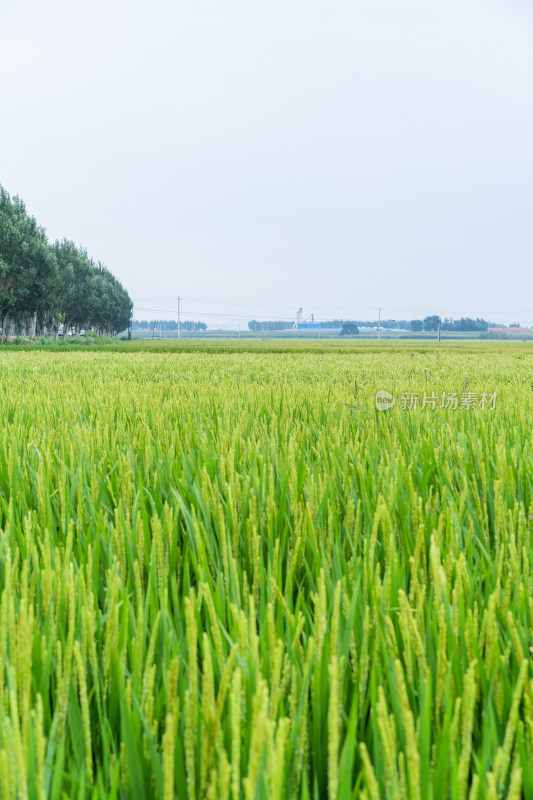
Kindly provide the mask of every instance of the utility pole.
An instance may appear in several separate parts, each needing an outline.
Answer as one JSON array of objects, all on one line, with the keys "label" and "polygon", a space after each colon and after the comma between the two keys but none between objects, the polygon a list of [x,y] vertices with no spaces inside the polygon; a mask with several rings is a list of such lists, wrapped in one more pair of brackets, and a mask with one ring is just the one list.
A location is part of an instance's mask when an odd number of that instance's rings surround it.
[{"label": "utility pole", "polygon": [[441,320],[439,317],[438,330],[438,340],[440,343],[441,339]]},{"label": "utility pole", "polygon": [[180,309],[180,298],[178,295],[178,339],[180,339],[181,335],[181,328]]},{"label": "utility pole", "polygon": [[381,338],[381,308],[379,308],[379,312],[378,329],[378,340],[382,339]]}]

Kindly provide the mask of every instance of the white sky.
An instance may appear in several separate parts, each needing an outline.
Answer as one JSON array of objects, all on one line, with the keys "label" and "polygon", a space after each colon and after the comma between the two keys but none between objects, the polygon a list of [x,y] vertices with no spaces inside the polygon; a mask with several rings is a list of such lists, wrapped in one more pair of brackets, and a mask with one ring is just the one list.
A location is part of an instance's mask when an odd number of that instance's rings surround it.
[{"label": "white sky", "polygon": [[[516,319],[533,324],[533,3],[525,0],[277,0],[206,0],[137,2],[133,0],[0,0],[0,181],[11,194],[19,194],[52,238],[65,236],[85,245],[93,257],[107,263],[137,301],[137,317],[170,317],[180,293],[184,318],[202,318],[216,325],[229,316],[280,318],[293,316],[298,306],[318,317],[374,318],[380,305],[384,315],[398,318],[431,314],[483,313],[493,319]],[[243,306],[217,305],[200,301],[232,301]]]}]

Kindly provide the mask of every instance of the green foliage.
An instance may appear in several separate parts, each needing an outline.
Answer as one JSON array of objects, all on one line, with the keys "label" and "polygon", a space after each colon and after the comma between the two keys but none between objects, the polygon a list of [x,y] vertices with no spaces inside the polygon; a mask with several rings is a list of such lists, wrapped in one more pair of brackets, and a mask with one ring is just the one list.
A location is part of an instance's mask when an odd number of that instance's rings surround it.
[{"label": "green foliage", "polygon": [[74,325],[78,328],[94,326],[101,332],[114,334],[128,327],[133,306],[128,293],[104,265],[94,263],[83,249],[66,240],[49,244],[45,232],[27,212],[23,203],[18,197],[12,198],[0,185],[0,325],[2,329],[2,341],[6,339],[8,326],[13,325],[23,331],[29,327],[33,340],[36,328],[56,335],[62,323],[65,337],[70,326]]},{"label": "green foliage", "polygon": [[437,331],[439,327],[440,321],[440,317],[437,315],[432,315],[425,318],[423,322],[423,329],[426,331]]},{"label": "green foliage", "polygon": [[444,319],[442,326],[442,331],[456,331],[467,332],[476,331],[483,332],[487,331],[489,323],[485,320],[481,318],[474,319],[466,317],[467,318],[461,318],[457,320],[448,319]]},{"label": "green foliage", "polygon": [[[121,352],[70,352],[68,347],[0,352],[0,797],[5,798],[116,798],[270,800],[274,798],[516,798],[533,796],[533,683],[531,671],[533,556],[533,493],[531,348],[510,347],[430,348],[359,346],[255,349],[131,348],[121,342]],[[499,393],[495,411],[431,409],[375,411],[375,391],[464,391]]]},{"label": "green foliage", "polygon": [[341,335],[355,335],[359,334],[359,330],[357,326],[354,322],[345,322],[341,329]]},{"label": "green foliage", "polygon": [[[177,320],[139,320],[133,319],[131,326],[132,330],[177,331]],[[207,330],[207,324],[202,322],[184,319],[180,323],[180,327],[182,331],[193,331],[198,332]]]},{"label": "green foliage", "polygon": [[288,330],[293,327],[293,321],[280,320],[276,321],[277,320],[262,321],[252,320],[248,322],[248,329],[251,331],[271,331]]}]

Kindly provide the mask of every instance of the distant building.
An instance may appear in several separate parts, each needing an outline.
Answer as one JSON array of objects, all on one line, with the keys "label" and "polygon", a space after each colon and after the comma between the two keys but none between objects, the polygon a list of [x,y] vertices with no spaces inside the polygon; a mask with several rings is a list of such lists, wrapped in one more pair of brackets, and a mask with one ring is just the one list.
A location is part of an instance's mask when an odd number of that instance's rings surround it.
[{"label": "distant building", "polygon": [[521,332],[532,333],[532,329],[527,327],[516,327],[499,326],[495,327],[489,327],[489,332],[500,333],[504,333],[502,332],[508,333]]}]

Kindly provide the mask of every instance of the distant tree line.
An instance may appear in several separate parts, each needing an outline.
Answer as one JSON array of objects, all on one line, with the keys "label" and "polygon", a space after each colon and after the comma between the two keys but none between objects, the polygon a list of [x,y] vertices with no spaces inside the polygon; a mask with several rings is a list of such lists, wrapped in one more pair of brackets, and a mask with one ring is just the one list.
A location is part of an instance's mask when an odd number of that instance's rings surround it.
[{"label": "distant tree line", "polygon": [[[324,329],[338,328],[347,333],[348,329],[372,328],[393,329],[399,328],[403,330],[415,332],[428,332],[437,331],[441,322],[441,331],[470,332],[486,332],[490,323],[484,319],[464,317],[456,320],[449,318],[442,319],[437,315],[431,315],[421,320],[403,320],[385,319],[372,321],[335,319],[318,323],[317,328]],[[279,331],[293,328],[295,322],[287,321],[261,321],[253,320],[247,324],[251,331]]]},{"label": "distant tree line", "polygon": [[10,196],[0,185],[0,308],[1,342],[6,341],[10,331],[33,337],[37,335],[53,335],[57,340],[61,326],[65,338],[70,328],[93,329],[99,333],[111,336],[127,328],[130,322],[133,305],[128,293],[102,262],[94,262],[84,249],[67,240],[49,242],[45,231],[27,211],[21,198]]},{"label": "distant tree line", "polygon": [[448,318],[441,319],[438,315],[431,315],[422,320],[412,320],[410,326],[412,331],[416,332],[429,331],[437,331],[441,322],[441,331],[470,332],[483,332],[487,330],[489,322],[481,318],[472,319],[474,318],[465,317],[455,320]]},{"label": "distant tree line", "polygon": [[[395,328],[399,326],[403,329],[410,330],[410,321],[394,320],[369,321],[362,321],[339,319],[333,319],[314,323],[314,329],[341,329],[345,326],[354,326],[357,328],[365,327],[367,328],[378,327],[380,323],[382,328]],[[294,325],[294,321],[283,321],[279,320],[261,321],[253,320],[248,323],[248,327],[250,331],[278,331],[292,329]]]},{"label": "distant tree line", "polygon": [[[149,330],[176,331],[178,327],[178,324],[176,320],[138,320],[134,319],[132,323],[132,330]],[[207,324],[199,321],[185,320],[180,321],[180,328],[184,331],[203,331],[207,329]]]},{"label": "distant tree line", "polygon": [[[279,320],[261,321],[253,320],[248,323],[248,327],[250,331],[279,331],[293,329],[295,321],[283,321]],[[334,328],[341,329],[345,324],[354,325],[357,327],[364,326],[371,327],[375,325],[377,328],[378,322],[367,322],[339,319],[323,321],[313,323],[313,329],[330,329]],[[397,325],[398,323],[394,321],[389,321],[391,325]],[[382,328],[387,322],[382,321]]]},{"label": "distant tree line", "polygon": [[253,320],[248,323],[248,327],[250,331],[274,331],[287,330],[292,328],[294,324],[293,322],[283,321],[280,320],[262,321]]}]

